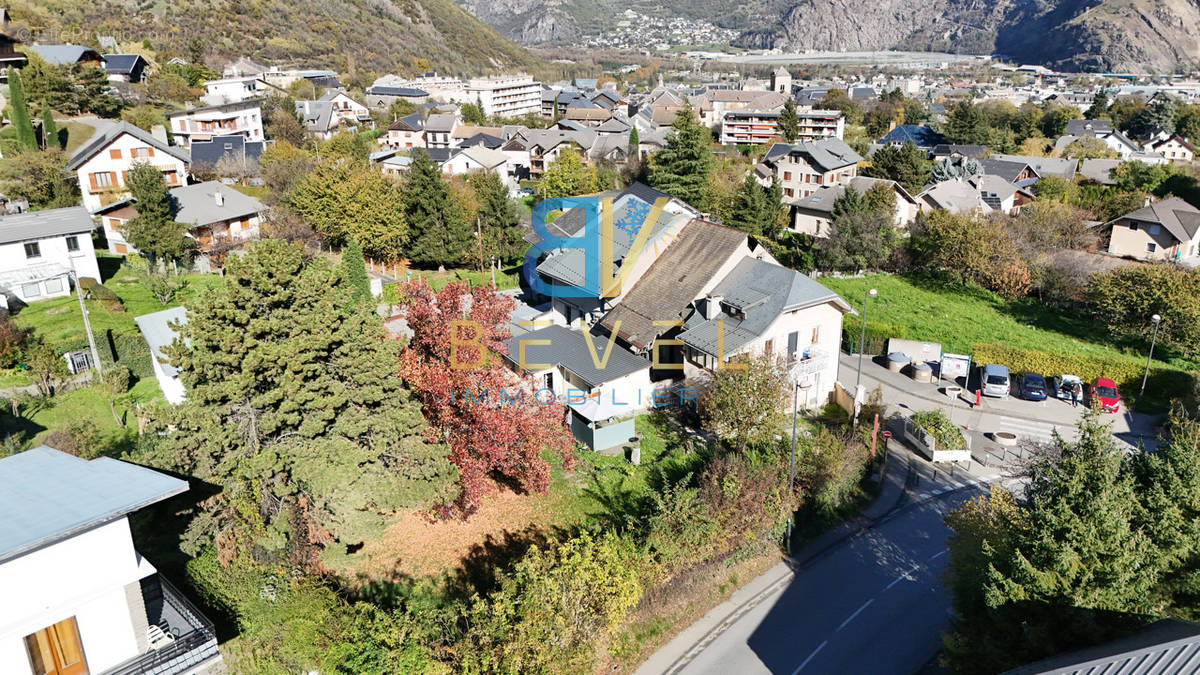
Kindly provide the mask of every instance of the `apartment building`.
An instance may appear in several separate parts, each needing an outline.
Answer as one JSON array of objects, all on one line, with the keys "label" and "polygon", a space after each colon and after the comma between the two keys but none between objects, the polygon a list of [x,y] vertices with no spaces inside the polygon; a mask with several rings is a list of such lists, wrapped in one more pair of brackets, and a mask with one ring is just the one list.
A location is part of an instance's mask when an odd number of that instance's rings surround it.
[{"label": "apartment building", "polygon": [[170,129],[178,145],[189,147],[192,140],[206,141],[217,135],[240,135],[245,137],[247,141],[260,141],[264,139],[262,115],[260,106],[256,99],[237,102],[206,106],[167,114]]},{"label": "apartment building", "polygon": [[95,212],[104,206],[128,197],[129,193],[126,187],[126,177],[136,162],[147,162],[161,171],[168,186],[181,186],[187,184],[190,159],[188,154],[145,131],[122,120],[83,145],[68,162],[67,169],[76,173],[82,196],[83,205],[91,212]]},{"label": "apartment building", "polygon": [[[726,112],[721,119],[721,144],[756,145],[765,144],[779,137],[778,122],[781,111],[744,109]],[[811,110],[797,112],[799,119],[799,134],[796,140],[803,141],[830,138],[842,139],[844,131],[844,119],[840,111]]]},{"label": "apartment building", "polygon": [[481,102],[485,116],[517,117],[541,113],[541,85],[528,75],[513,75],[470,79],[465,85],[461,102]]}]

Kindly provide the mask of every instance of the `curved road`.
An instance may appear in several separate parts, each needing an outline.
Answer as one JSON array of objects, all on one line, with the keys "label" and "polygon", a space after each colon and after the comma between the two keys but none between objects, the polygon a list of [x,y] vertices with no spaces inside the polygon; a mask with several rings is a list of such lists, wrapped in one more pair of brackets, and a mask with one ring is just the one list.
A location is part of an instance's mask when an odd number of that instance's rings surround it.
[{"label": "curved road", "polygon": [[909,675],[924,666],[940,649],[941,632],[949,622],[950,599],[940,580],[947,563],[946,542],[950,532],[942,520],[947,511],[978,492],[968,487],[900,509],[874,527],[851,538],[800,568],[790,580],[739,618],[687,663],[678,663],[667,672],[701,675],[770,673],[776,675],[859,673]]}]

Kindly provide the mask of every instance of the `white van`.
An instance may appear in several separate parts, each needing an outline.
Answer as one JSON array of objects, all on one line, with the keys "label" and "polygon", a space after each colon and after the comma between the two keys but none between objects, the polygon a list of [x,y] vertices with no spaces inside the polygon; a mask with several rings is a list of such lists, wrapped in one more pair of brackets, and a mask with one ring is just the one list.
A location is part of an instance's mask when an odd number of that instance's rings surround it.
[{"label": "white van", "polygon": [[1006,366],[998,364],[986,364],[980,370],[980,382],[983,395],[995,397],[1007,397],[1010,392],[1010,380],[1009,371]]}]

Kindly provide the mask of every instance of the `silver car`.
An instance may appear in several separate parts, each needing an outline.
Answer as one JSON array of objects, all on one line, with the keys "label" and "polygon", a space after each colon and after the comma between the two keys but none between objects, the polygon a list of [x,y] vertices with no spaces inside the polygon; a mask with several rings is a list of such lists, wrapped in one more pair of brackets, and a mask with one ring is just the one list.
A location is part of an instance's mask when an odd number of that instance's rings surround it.
[{"label": "silver car", "polygon": [[983,395],[995,397],[1007,397],[1010,392],[1010,379],[1009,372],[1006,366],[998,364],[986,364],[980,370],[980,381]]}]

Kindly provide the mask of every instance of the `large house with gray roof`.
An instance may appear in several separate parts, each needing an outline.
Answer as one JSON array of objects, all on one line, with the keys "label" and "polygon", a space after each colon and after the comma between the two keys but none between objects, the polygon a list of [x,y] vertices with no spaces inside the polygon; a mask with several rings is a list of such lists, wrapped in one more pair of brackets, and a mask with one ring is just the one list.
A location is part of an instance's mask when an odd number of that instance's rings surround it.
[{"label": "large house with gray roof", "polygon": [[[201,252],[258,238],[265,207],[259,200],[218,181],[209,181],[170,189],[168,195],[171,203],[173,220],[189,225],[189,236],[195,240]],[[124,237],[124,228],[137,214],[136,201],[126,200],[103,208],[96,215],[100,217],[111,252],[119,254],[136,253],[137,249]]]},{"label": "large house with gray roof", "polygon": [[83,206],[94,213],[104,206],[121,200],[129,196],[126,179],[135,162],[146,162],[159,169],[169,187],[186,185],[189,176],[190,156],[184,149],[168,145],[167,141],[122,120],[92,138],[73,154],[66,168],[76,174],[82,195]]},{"label": "large house with gray roof", "polygon": [[823,186],[807,197],[791,201],[791,230],[817,237],[827,237],[833,218],[833,212],[836,201],[846,193],[847,187],[863,194],[877,186],[893,192],[895,196],[895,206],[892,216],[893,224],[898,228],[904,228],[914,219],[921,210],[917,200],[895,181],[861,176],[855,176],[841,183]]},{"label": "large house with gray roof", "polygon": [[770,185],[772,181],[778,181],[783,193],[783,200],[790,204],[810,196],[822,187],[843,182],[857,175],[857,163],[864,159],[840,138],[828,138],[822,140],[792,144],[777,143],[770,148],[762,161],[756,168],[756,176],[763,185]]},{"label": "large house with gray roof", "polygon": [[138,551],[129,521],[130,514],[188,491],[188,482],[151,469],[107,457],[86,460],[44,445],[0,459],[0,589],[4,589],[0,624],[0,671],[6,675],[139,674],[179,675],[206,672],[221,661],[213,625]]},{"label": "large house with gray roof", "polygon": [[1195,264],[1200,243],[1200,210],[1177,196],[1155,202],[1150,202],[1141,208],[1119,217],[1102,226],[1108,239],[1107,252],[1112,255],[1150,261],[1168,261]]},{"label": "large house with gray roof", "polygon": [[70,294],[71,277],[101,279],[91,237],[94,225],[91,215],[82,207],[77,206],[0,216],[0,309],[15,308],[17,304]]}]

